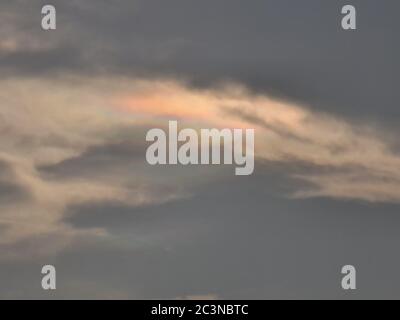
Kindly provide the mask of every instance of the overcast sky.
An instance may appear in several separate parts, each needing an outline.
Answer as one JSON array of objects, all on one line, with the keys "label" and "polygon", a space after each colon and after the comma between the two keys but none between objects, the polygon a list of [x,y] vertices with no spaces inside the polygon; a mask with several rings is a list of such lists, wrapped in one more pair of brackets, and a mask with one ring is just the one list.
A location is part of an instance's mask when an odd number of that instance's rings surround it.
[{"label": "overcast sky", "polygon": [[[398,0],[327,1],[315,0],[200,0],[119,0],[51,1],[57,10],[57,30],[41,30],[41,7],[49,1],[29,0],[0,1],[0,298],[165,299],[206,297],[219,299],[336,298],[400,298],[400,259],[397,253],[400,240],[400,185],[399,102],[400,4]],[[179,120],[179,128],[252,128],[256,129],[255,170],[252,176],[236,176],[230,166],[149,166],[146,161],[146,133],[150,128],[168,127],[168,120]],[[357,291],[347,293],[341,289],[341,266],[351,264],[357,268]],[[57,291],[46,292],[41,289],[41,266],[52,263],[57,269]],[[341,27],[341,7],[349,2],[357,8],[357,31],[344,31]]]}]

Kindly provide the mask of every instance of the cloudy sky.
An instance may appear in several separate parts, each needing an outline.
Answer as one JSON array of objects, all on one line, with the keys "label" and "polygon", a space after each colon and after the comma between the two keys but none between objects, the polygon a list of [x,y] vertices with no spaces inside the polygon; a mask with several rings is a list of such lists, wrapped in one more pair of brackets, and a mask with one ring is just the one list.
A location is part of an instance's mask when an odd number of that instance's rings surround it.
[{"label": "cloudy sky", "polygon": [[[398,39],[400,4],[398,0],[327,1],[315,0],[192,0],[68,0],[70,1],[0,0],[0,298],[165,299],[206,297],[219,299],[400,298],[400,258],[397,251],[400,240],[400,182],[399,103],[400,45]],[[230,166],[149,166],[146,161],[146,132],[152,128],[166,128],[169,120],[178,120],[180,128],[254,128],[256,132],[255,171],[252,176],[236,176]],[[341,290],[341,266],[349,264],[357,268],[357,291],[348,293]],[[52,263],[57,269],[57,291],[47,292],[41,289],[41,266]],[[345,31],[340,28],[342,6],[351,2],[357,9],[357,31]],[[41,30],[41,7],[51,2],[57,8],[57,30]]]}]

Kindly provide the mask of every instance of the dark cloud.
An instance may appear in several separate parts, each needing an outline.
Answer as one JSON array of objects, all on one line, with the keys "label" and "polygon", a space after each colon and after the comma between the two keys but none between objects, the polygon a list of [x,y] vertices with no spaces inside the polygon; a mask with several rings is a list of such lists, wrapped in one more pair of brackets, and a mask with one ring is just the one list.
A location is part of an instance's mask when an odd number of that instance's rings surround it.
[{"label": "dark cloud", "polygon": [[53,49],[39,50],[20,50],[13,52],[0,54],[0,68],[2,71],[4,76],[14,76],[21,75],[25,76],[29,75],[32,76],[55,74],[63,71],[71,72],[69,73],[78,72],[82,67],[82,62],[79,56],[79,52],[72,48],[51,48]]},{"label": "dark cloud", "polygon": [[8,204],[22,201],[28,199],[30,196],[30,192],[24,187],[16,182],[15,181],[15,176],[12,164],[6,161],[0,160],[0,205]]},{"label": "dark cloud", "polygon": [[[260,172],[244,179],[232,178],[203,188],[192,198],[160,205],[137,208],[131,208],[113,203],[93,204],[71,209],[77,215],[68,221],[79,227],[104,226],[111,234],[111,239],[94,243],[84,242],[45,260],[57,266],[58,276],[58,288],[52,297],[65,298],[81,298],[109,296],[117,292],[127,298],[170,298],[198,294],[216,294],[222,298],[389,298],[399,294],[397,271],[400,266],[400,261],[396,255],[399,238],[397,227],[399,222],[398,206],[336,201],[327,199],[297,200],[284,199],[280,195],[283,189],[290,188],[292,183],[281,178],[280,174]],[[18,294],[22,296],[50,298],[40,288],[34,289],[39,275],[40,265],[35,263],[20,263],[15,268],[5,265],[2,270],[7,270],[7,280],[1,272],[2,289],[27,290]],[[358,272],[358,291],[348,294],[340,289],[341,267],[346,264],[355,264]],[[14,286],[12,279],[19,277],[21,272],[25,281]],[[95,283],[92,293],[88,288]],[[85,214],[92,218],[81,218]]]},{"label": "dark cloud", "polygon": [[[221,81],[233,80],[245,84],[253,90],[300,102],[317,109],[349,116],[356,119],[365,118],[391,124],[399,115],[397,106],[400,96],[396,86],[399,69],[398,59],[400,48],[397,40],[399,1],[385,0],[378,5],[372,0],[351,2],[358,10],[358,30],[353,32],[345,32],[340,27],[340,9],[347,1],[322,2],[317,0],[307,0],[299,2],[284,0],[249,1],[245,7],[240,0],[190,2],[179,0],[166,2],[151,0],[110,2],[102,1],[88,1],[54,2],[58,10],[59,23],[57,31],[46,33],[37,28],[23,31],[30,33],[32,38],[70,48],[38,53],[18,53],[3,60],[2,68],[13,66],[18,73],[24,70],[28,73],[34,71],[41,73],[67,67],[76,72],[116,74],[150,77],[179,77],[198,87],[214,86]],[[29,23],[39,25],[37,14],[42,1],[29,1],[27,9],[22,13],[12,6],[15,15],[24,15]]]},{"label": "dark cloud", "polygon": [[229,115],[236,117],[254,125],[262,127],[267,130],[275,133],[287,139],[291,139],[302,142],[312,143],[313,142],[309,139],[304,138],[292,133],[290,130],[288,130],[284,124],[279,122],[275,123],[270,123],[265,119],[256,115],[255,116],[252,112],[248,112],[240,108],[223,108],[223,112]]},{"label": "dark cloud", "polygon": [[0,178],[3,178],[11,176],[13,174],[13,170],[12,166],[8,161],[2,160],[0,158]]},{"label": "dark cloud", "polygon": [[0,181],[0,202],[1,204],[8,203],[12,203],[16,201],[20,201],[29,198],[29,193],[22,187],[16,184],[12,183],[4,182]]},{"label": "dark cloud", "polygon": [[[146,146],[141,143],[129,141],[123,141],[99,146],[91,147],[78,156],[64,160],[56,164],[42,166],[38,167],[39,172],[44,175],[51,178],[70,178],[86,176],[101,175],[105,170],[110,169],[110,170],[119,168],[123,170],[129,168],[133,163],[138,162],[145,163]],[[143,135],[143,141],[145,141],[145,137]]]}]

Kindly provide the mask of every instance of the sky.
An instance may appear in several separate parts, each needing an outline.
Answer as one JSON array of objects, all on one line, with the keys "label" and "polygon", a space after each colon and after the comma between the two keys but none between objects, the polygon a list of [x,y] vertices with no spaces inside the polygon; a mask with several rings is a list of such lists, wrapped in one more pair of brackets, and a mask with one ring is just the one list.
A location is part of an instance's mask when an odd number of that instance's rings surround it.
[{"label": "sky", "polygon": [[[349,1],[291,0],[179,0],[51,1],[57,11],[57,30],[45,31],[41,28],[41,8],[50,1],[28,0],[0,1],[0,299],[400,299],[400,260],[397,251],[400,240],[400,145],[398,141],[400,49],[398,38],[400,3],[396,0],[353,0]],[[236,176],[230,165],[179,166],[150,166],[146,161],[146,132],[153,128],[168,128],[168,120],[177,120],[180,128],[255,128],[255,170],[251,176]],[[357,30],[345,31],[341,28],[341,7],[350,3],[357,8]],[[57,271],[57,291],[44,291],[41,287],[41,266],[53,264]],[[341,267],[354,264],[357,271],[357,291],[341,290]]]}]

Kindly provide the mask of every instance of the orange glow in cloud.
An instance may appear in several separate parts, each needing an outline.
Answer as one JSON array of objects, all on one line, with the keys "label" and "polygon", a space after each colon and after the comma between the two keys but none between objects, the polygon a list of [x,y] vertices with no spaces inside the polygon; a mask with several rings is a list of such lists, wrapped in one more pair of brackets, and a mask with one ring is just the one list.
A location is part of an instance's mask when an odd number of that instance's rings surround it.
[{"label": "orange glow in cloud", "polygon": [[203,123],[213,126],[236,128],[247,128],[262,127],[262,123],[255,123],[237,115],[229,114],[228,110],[236,110],[242,113],[258,117],[265,120],[269,125],[286,127],[292,130],[301,130],[301,122],[305,115],[304,111],[292,105],[270,99],[264,96],[250,95],[244,88],[232,86],[213,91],[206,91],[192,90],[174,82],[141,84],[137,90],[114,100],[114,107],[125,112],[144,116],[164,118]]},{"label": "orange glow in cloud", "polygon": [[207,107],[203,101],[195,99],[183,95],[179,96],[175,93],[166,95],[158,93],[149,96],[143,95],[123,98],[116,103],[122,110],[139,114],[174,118],[195,119],[207,119],[212,112],[211,108]]},{"label": "orange glow in cloud", "polygon": [[164,118],[200,123],[205,123],[209,126],[240,128],[248,128],[248,124],[240,119],[227,116],[223,108],[230,104],[236,106],[241,104],[240,98],[222,88],[220,92],[212,91],[202,91],[192,90],[177,83],[169,82],[163,83],[140,84],[139,90],[123,96],[114,100],[113,106],[121,111],[144,116]]},{"label": "orange glow in cloud", "polygon": [[121,110],[138,114],[163,117],[169,117],[181,119],[191,119],[202,120],[209,119],[210,115],[215,115],[214,99],[210,96],[206,94],[193,92],[185,89],[177,84],[171,83],[154,83],[150,85],[146,84],[140,86],[142,90],[139,90],[130,95],[117,99],[114,105]]}]

